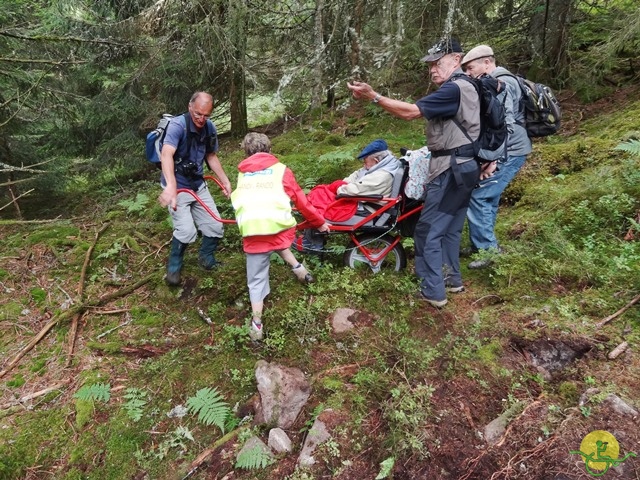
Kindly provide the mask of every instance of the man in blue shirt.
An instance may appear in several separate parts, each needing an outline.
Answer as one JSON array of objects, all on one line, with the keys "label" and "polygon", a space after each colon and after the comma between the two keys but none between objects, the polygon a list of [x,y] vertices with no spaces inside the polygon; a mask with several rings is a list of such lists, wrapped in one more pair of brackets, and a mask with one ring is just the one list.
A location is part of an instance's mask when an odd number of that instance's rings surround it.
[{"label": "man in blue shirt", "polygon": [[470,196],[479,176],[479,167],[474,158],[474,149],[469,140],[476,141],[480,132],[480,106],[477,91],[469,81],[456,79],[463,74],[460,66],[463,54],[461,46],[456,39],[443,39],[432,47],[421,61],[428,63],[431,81],[439,86],[438,90],[423,97],[414,104],[386,97],[376,92],[367,83],[355,82],[346,84],[355,98],[367,98],[395,116],[407,120],[427,118],[427,145],[432,154],[425,203],[414,233],[415,253],[415,271],[421,282],[420,298],[439,309],[447,303],[446,292],[456,293],[464,290],[459,268],[459,249],[462,229]]},{"label": "man in blue shirt", "polygon": [[168,207],[173,221],[173,235],[167,268],[166,281],[169,286],[179,285],[184,253],[189,243],[195,242],[199,230],[202,234],[202,242],[199,254],[199,264],[208,271],[220,264],[215,260],[215,253],[220,239],[223,235],[223,224],[212,217],[203,206],[199,204],[191,194],[183,192],[178,194],[177,189],[189,189],[194,191],[207,207],[219,217],[218,211],[204,179],[204,161],[222,183],[224,194],[228,197],[232,191],[230,183],[217,155],[218,147],[217,133],[214,125],[209,119],[213,109],[213,100],[210,94],[203,92],[195,92],[190,100],[188,107],[188,115],[182,115],[172,118],[167,128],[161,149],[161,162],[162,168],[161,183],[163,190],[158,199],[161,205]]}]

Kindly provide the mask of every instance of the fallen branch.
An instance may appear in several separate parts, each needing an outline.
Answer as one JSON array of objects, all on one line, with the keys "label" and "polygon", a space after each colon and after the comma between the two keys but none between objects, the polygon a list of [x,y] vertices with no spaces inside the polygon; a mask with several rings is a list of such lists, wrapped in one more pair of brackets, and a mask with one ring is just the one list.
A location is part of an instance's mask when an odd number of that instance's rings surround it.
[{"label": "fallen branch", "polygon": [[50,223],[61,222],[65,223],[68,222],[68,219],[64,219],[60,217],[57,217],[53,219],[31,220],[0,220],[0,226],[5,225],[10,225],[31,224],[45,224]]},{"label": "fallen branch", "polygon": [[209,458],[215,451],[217,449],[239,434],[241,431],[248,429],[251,425],[244,425],[228,433],[213,443],[213,445],[205,450],[191,463],[189,472],[181,480],[185,480],[194,474]]},{"label": "fallen branch", "polygon": [[483,300],[489,298],[497,298],[500,303],[502,300],[503,299],[499,296],[494,294],[490,294],[479,298],[471,304],[474,305]]},{"label": "fallen branch", "polygon": [[14,197],[11,202],[8,203],[1,207],[0,206],[0,211],[12,205],[13,204],[15,204],[16,200],[17,200],[25,196],[26,196],[35,190],[36,189],[32,189],[22,194],[17,197]]},{"label": "fallen branch", "polygon": [[41,330],[9,363],[5,369],[0,372],[0,378],[2,378],[15,367],[22,357],[27,353],[56,325],[63,320],[70,318],[82,312],[91,307],[102,306],[113,300],[127,295],[150,281],[155,275],[151,274],[132,285],[112,293],[104,295],[97,300],[93,300],[74,306],[68,310],[52,318]]},{"label": "fallen branch", "polygon": [[600,328],[613,320],[624,313],[627,310],[640,300],[640,294],[639,294],[629,302],[629,303],[613,314],[607,317],[601,321],[596,324],[596,328]]},{"label": "fallen branch", "polygon": [[143,258],[139,263],[139,265],[145,263],[148,258],[152,256],[158,255],[161,250],[170,244],[171,241],[168,241],[168,242],[161,246],[157,246],[157,243],[152,246],[156,247],[156,251],[148,254],[145,256]]},{"label": "fallen branch", "polygon": [[608,358],[612,360],[616,359],[619,356],[627,350],[628,346],[628,342],[625,341],[621,343],[616,347],[608,354]]},{"label": "fallen branch", "polygon": [[69,333],[69,345],[66,363],[65,364],[65,369],[71,366],[74,351],[75,347],[75,342],[77,334],[78,326],[80,320],[84,314],[84,312],[74,315]]},{"label": "fallen branch", "polygon": [[4,410],[12,407],[26,402],[38,397],[45,395],[54,391],[59,390],[63,387],[68,385],[72,381],[69,379],[58,383],[50,387],[44,389],[37,392],[32,393],[19,398],[7,404],[1,406],[0,409]]},{"label": "fallen branch", "polygon": [[92,244],[88,250],[85,256],[85,260],[83,265],[77,293],[81,301],[83,300],[84,290],[84,285],[86,277],[86,273],[90,260],[91,255],[96,245],[100,235],[108,228],[109,224],[107,221],[95,235],[94,240]]},{"label": "fallen branch", "polygon": [[[97,311],[91,312],[95,315],[110,315],[123,313],[128,312],[132,309],[129,308],[118,308],[120,309],[106,310]],[[96,307],[90,307],[93,308],[98,308]]]},{"label": "fallen branch", "polygon": [[[90,260],[91,255],[100,236],[110,224],[107,221],[95,235],[93,243],[87,251],[85,257],[78,286],[77,293],[79,301],[82,302],[84,298],[84,286],[86,277],[86,273]],[[67,369],[71,364],[74,352],[78,325],[80,320],[84,314],[84,311],[75,315],[73,318],[69,334],[69,345],[66,363]]]}]

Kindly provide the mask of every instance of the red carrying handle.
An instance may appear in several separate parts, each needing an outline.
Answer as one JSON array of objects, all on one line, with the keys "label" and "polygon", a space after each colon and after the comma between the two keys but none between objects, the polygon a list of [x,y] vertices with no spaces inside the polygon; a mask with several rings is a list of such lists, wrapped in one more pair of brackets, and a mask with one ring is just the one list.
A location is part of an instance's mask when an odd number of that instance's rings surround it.
[{"label": "red carrying handle", "polygon": [[[222,219],[205,204],[197,195],[193,190],[189,189],[177,189],[177,194],[182,193],[187,193],[191,195],[215,220],[224,224],[235,224],[237,223],[235,219]],[[212,176],[204,176],[204,180],[212,180],[219,186],[222,191],[224,190],[222,183],[216,178]]]}]

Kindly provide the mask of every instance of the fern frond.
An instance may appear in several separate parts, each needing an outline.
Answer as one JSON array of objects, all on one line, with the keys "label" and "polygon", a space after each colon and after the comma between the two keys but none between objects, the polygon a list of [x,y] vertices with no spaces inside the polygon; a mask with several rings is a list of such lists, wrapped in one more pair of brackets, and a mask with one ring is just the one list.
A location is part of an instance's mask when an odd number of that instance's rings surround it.
[{"label": "fern frond", "polygon": [[273,462],[271,455],[262,449],[260,445],[256,445],[252,448],[241,451],[236,460],[235,468],[239,468],[248,469],[248,470],[265,468]]},{"label": "fern frond", "polygon": [[147,395],[145,391],[135,388],[128,388],[124,396],[123,397],[128,401],[123,406],[129,417],[135,422],[139,421],[142,417],[143,411],[143,407],[148,403],[145,399]]},{"label": "fern frond", "polygon": [[640,140],[628,140],[630,141],[623,142],[617,145],[613,150],[619,150],[628,152],[636,156],[640,156]]},{"label": "fern frond", "polygon": [[72,397],[82,400],[91,401],[98,400],[96,401],[108,402],[110,398],[110,384],[98,383],[97,384],[87,385],[83,385]]},{"label": "fern frond", "polygon": [[381,470],[375,478],[375,480],[382,480],[388,478],[391,473],[395,463],[395,457],[390,457],[380,463]]},{"label": "fern frond", "polygon": [[195,396],[188,399],[186,403],[188,410],[198,415],[198,421],[207,425],[216,425],[225,433],[225,422],[231,411],[229,406],[215,387],[211,388],[204,388],[198,391]]}]

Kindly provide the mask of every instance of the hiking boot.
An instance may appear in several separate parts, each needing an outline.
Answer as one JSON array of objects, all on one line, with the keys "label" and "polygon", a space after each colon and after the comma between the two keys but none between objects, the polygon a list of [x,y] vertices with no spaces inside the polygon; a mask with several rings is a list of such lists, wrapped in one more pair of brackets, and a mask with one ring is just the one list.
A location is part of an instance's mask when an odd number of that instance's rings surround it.
[{"label": "hiking boot", "polygon": [[459,253],[460,258],[469,257],[478,252],[477,248],[471,247],[466,247],[462,249],[461,249]]},{"label": "hiking boot", "polygon": [[262,341],[264,336],[263,325],[260,319],[256,319],[252,319],[249,331],[249,336],[251,340],[255,342]]},{"label": "hiking boot", "polygon": [[175,271],[177,272],[167,272],[165,278],[165,282],[166,282],[168,286],[177,286],[181,284],[181,275],[180,271]]},{"label": "hiking boot", "polygon": [[297,266],[292,269],[292,271],[297,278],[300,283],[307,284],[313,283],[315,280],[313,277],[302,264],[298,264]]},{"label": "hiking boot", "polygon": [[184,244],[174,237],[172,237],[171,248],[167,266],[167,271],[165,279],[166,283],[170,286],[178,286],[181,282],[181,276],[180,274],[183,263],[184,254],[188,244]]},{"label": "hiking boot", "polygon": [[481,259],[473,261],[468,264],[468,268],[471,269],[482,269],[486,268],[490,266],[494,263],[492,259],[484,258],[485,259]]},{"label": "hiking boot", "polygon": [[465,287],[463,285],[457,286],[449,285],[445,285],[445,288],[447,292],[454,293],[460,293],[465,291]]},{"label": "hiking boot", "polygon": [[427,298],[420,290],[417,295],[416,294],[417,298],[428,303],[433,306],[437,308],[441,308],[445,306],[448,302],[446,298],[442,300],[436,300]]},{"label": "hiking boot", "polygon": [[[483,258],[475,260],[468,264],[468,269],[482,269],[486,268],[490,266],[494,263],[494,257],[504,253],[504,250],[499,246],[497,247],[488,249],[483,251],[484,253]],[[489,254],[490,256],[486,255]]]},{"label": "hiking boot", "polygon": [[217,237],[211,237],[203,236],[201,246],[199,253],[199,264],[203,269],[208,270],[221,266],[221,263],[216,260],[215,255],[218,245],[220,239]]}]

